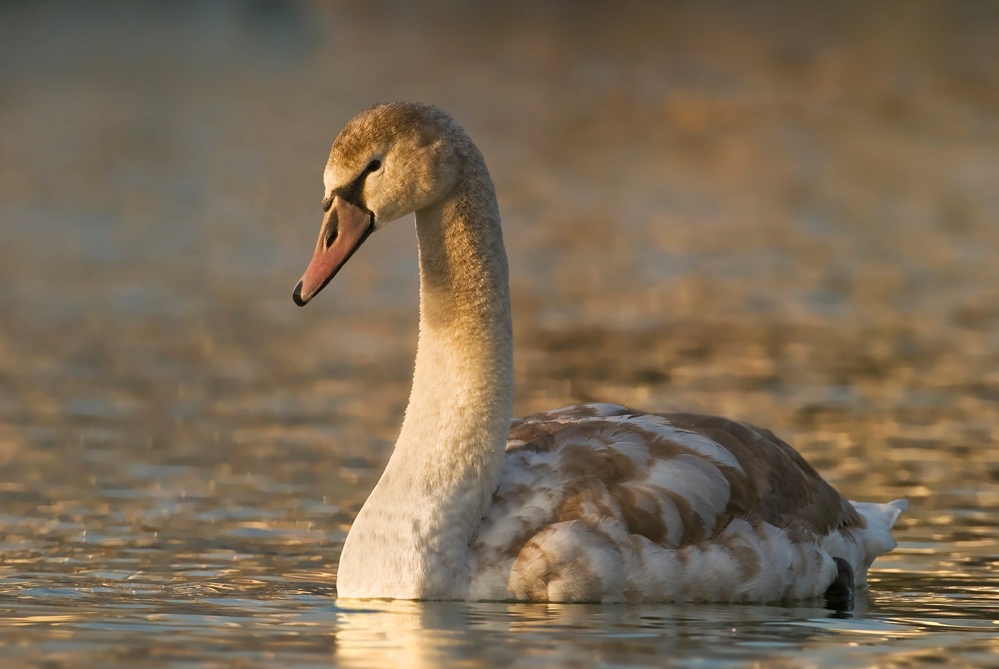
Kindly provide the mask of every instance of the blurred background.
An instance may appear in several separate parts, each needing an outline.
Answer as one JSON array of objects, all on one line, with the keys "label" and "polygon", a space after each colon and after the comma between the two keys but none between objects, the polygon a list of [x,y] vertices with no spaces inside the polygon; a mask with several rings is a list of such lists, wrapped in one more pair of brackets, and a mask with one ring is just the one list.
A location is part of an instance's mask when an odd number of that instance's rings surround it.
[{"label": "blurred background", "polygon": [[[233,651],[329,653],[371,664],[373,655],[348,655],[350,618],[333,604],[336,559],[347,528],[387,460],[408,398],[417,327],[417,261],[411,217],[377,234],[308,309],[295,308],[290,293],[310,258],[321,220],[322,170],[336,133],[354,113],[375,102],[420,99],[454,114],[483,151],[497,187],[511,267],[518,415],[577,401],[610,401],[653,411],[684,410],[716,413],[770,427],[799,450],[838,488],[853,499],[909,498],[913,508],[900,522],[901,547],[873,573],[869,617],[885,628],[838,629],[828,638],[875,639],[879,652],[950,653],[971,663],[993,650],[999,579],[999,5],[987,2],[550,2],[245,2],[5,2],[0,5],[0,612],[21,624],[0,634],[0,657],[188,658]],[[423,657],[453,657],[420,630],[470,627],[417,608],[379,614],[390,631],[408,614]],[[737,627],[721,612],[681,633],[664,622],[676,658],[726,652],[696,635],[705,626]],[[518,649],[516,638],[459,636],[454,644],[503,640],[511,659],[554,650],[545,635]],[[773,631],[782,652],[822,653],[826,645]],[[583,657],[625,662],[633,651],[592,642]],[[287,617],[325,632],[287,641]],[[252,622],[256,643],[219,630]],[[132,630],[172,628],[159,646]],[[592,619],[562,629],[636,624]],[[489,611],[508,627],[524,613]],[[388,634],[390,648],[414,647]]]}]

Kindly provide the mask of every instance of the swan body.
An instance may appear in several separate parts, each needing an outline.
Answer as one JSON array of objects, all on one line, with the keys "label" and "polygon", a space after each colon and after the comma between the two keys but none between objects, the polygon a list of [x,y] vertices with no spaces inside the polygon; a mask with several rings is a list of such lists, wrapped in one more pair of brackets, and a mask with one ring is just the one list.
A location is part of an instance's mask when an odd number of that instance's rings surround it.
[{"label": "swan body", "polygon": [[890,530],[907,504],[903,499],[885,504],[847,502],[793,449],[766,430],[713,416],[647,413],[609,404],[582,404],[512,420],[512,340],[507,265],[495,195],[482,155],[458,124],[440,109],[414,102],[372,106],[351,119],[334,142],[324,175],[324,220],[313,258],[293,296],[303,306],[323,288],[370,234],[405,214],[415,212],[420,261],[420,332],[412,393],[398,441],[384,472],[349,531],[338,566],[337,596],[349,598],[642,602],[699,601],[762,602],[820,596],[845,572],[855,584],[863,584],[873,559],[895,547]]}]

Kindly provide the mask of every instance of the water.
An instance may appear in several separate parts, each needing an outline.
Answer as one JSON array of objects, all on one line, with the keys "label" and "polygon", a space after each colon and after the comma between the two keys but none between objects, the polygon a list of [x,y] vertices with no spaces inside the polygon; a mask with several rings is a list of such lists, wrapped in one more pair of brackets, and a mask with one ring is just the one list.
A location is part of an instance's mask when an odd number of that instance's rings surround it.
[{"label": "water", "polygon": [[[499,11],[441,4],[421,11],[402,3],[352,7],[252,2],[130,5],[7,4],[0,8],[0,610],[0,662],[13,666],[170,664],[279,666],[526,665],[704,666],[993,665],[999,646],[999,190],[999,20],[990,6],[905,3],[800,12],[782,5],[556,6]],[[315,303],[298,310],[289,295],[311,254],[320,221],[321,172],[332,137],[355,110],[389,99],[423,99],[452,110],[482,147],[497,183],[513,277],[518,415],[581,400],[618,402],[649,410],[707,411],[766,425],[788,440],[850,498],[912,502],[898,527],[899,550],[878,561],[852,612],[833,612],[812,601],[793,606],[630,606],[337,602],[335,568],[344,535],[390,452],[407,398],[416,334],[416,262],[411,220],[373,237]]]}]

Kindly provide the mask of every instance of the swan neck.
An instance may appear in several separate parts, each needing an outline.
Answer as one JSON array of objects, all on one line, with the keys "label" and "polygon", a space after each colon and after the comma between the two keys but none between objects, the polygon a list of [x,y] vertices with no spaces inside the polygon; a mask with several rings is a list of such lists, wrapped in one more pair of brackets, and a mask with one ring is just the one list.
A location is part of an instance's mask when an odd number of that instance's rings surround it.
[{"label": "swan neck", "polygon": [[403,426],[387,468],[353,524],[341,558],[338,590],[341,596],[446,599],[464,599],[469,583],[469,545],[491,502],[502,468],[512,411],[512,339],[507,264],[494,190],[481,157],[475,149],[456,188],[441,202],[416,212],[420,265],[420,332],[412,391]]},{"label": "swan neck", "polygon": [[416,213],[420,261],[420,331],[412,394],[398,446],[408,445],[406,440],[432,441],[456,458],[478,455],[502,459],[512,411],[512,334],[508,285],[508,269],[495,197],[487,173],[483,178],[473,172],[441,203]]}]

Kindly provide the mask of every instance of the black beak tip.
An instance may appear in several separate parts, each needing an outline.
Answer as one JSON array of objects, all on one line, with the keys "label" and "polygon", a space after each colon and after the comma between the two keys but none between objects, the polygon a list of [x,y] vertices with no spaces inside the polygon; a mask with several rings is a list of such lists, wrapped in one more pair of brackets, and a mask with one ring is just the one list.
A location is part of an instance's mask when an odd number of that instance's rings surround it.
[{"label": "black beak tip", "polygon": [[304,306],[308,303],[308,299],[303,299],[301,292],[303,287],[303,283],[301,280],[296,286],[293,292],[293,299],[296,305],[300,306],[300,307]]}]

